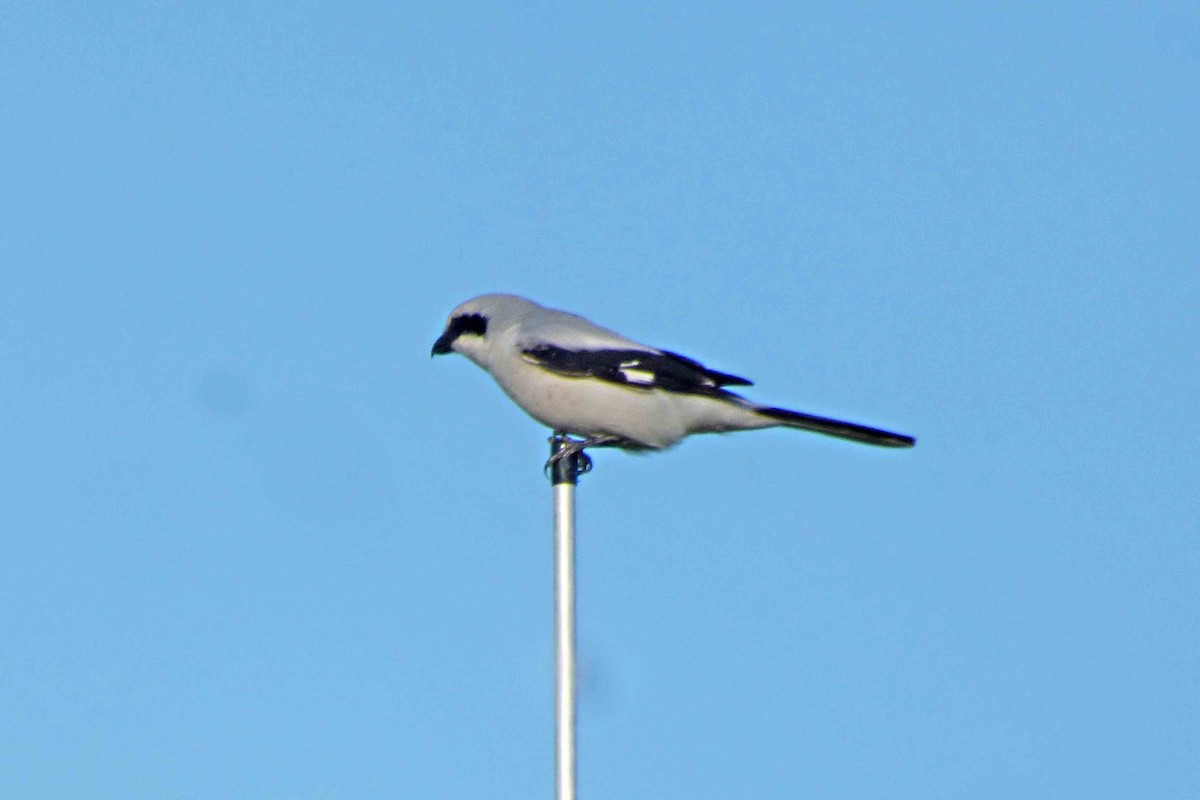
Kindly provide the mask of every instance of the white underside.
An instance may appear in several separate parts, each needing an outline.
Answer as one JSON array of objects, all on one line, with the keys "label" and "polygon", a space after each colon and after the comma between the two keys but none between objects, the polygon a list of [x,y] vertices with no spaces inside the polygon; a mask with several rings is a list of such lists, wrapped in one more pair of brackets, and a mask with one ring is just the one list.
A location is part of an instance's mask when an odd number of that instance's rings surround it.
[{"label": "white underside", "polygon": [[655,449],[670,447],[689,434],[753,429],[773,426],[779,424],[755,412],[752,406],[716,398],[621,385],[586,377],[565,377],[519,358],[508,358],[499,364],[493,363],[490,371],[507,394],[532,417],[552,429],[582,436],[615,435]]}]

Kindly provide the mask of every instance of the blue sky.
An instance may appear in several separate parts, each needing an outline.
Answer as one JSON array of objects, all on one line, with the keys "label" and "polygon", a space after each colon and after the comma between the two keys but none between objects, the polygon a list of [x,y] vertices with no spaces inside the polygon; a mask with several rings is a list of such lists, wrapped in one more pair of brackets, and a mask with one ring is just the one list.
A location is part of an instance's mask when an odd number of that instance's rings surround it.
[{"label": "blue sky", "polygon": [[1200,554],[1196,417],[1200,292],[1200,14],[1188,3],[871,6],[616,4],[174,4],[8,4],[0,14],[0,572],[0,794],[23,798],[344,798],[549,796],[553,780],[550,491],[541,474],[546,436],[467,361],[427,356],[450,308],[483,291],[518,292],[756,381],[751,398],[917,434],[915,451],[881,451],[785,430],[696,439],[655,457],[603,452],[579,491],[580,795],[621,798],[1193,798],[1200,792]]}]

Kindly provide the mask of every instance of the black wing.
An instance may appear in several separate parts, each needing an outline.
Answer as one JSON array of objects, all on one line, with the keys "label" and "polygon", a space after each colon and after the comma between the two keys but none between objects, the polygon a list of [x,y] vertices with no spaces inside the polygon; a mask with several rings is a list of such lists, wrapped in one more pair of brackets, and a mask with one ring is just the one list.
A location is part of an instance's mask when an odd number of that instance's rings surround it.
[{"label": "black wing", "polygon": [[724,395],[723,386],[743,386],[752,385],[748,379],[708,369],[698,362],[668,351],[656,352],[630,349],[574,350],[542,343],[521,350],[525,358],[543,368],[568,377],[589,377],[635,388],[656,388],[688,394]]}]

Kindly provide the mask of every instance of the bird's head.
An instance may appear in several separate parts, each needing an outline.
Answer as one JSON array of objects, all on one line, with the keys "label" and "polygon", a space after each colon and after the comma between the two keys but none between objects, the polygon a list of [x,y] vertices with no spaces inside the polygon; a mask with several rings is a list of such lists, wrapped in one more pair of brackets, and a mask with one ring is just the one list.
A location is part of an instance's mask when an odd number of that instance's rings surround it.
[{"label": "bird's head", "polygon": [[432,347],[431,356],[453,353],[459,353],[486,367],[489,351],[498,334],[517,323],[531,311],[537,308],[536,304],[515,295],[487,294],[472,299],[460,305],[451,312],[443,332]]}]

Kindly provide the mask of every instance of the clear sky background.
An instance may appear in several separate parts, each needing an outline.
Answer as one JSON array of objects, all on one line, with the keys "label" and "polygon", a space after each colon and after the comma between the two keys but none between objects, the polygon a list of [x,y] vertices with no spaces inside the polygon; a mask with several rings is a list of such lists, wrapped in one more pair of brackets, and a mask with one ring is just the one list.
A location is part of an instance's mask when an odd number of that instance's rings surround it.
[{"label": "clear sky background", "polygon": [[1192,798],[1200,796],[1200,453],[1200,14],[1192,3],[861,4],[325,4],[5,3],[0,18],[0,796],[27,799],[534,798],[553,794],[551,492],[542,475],[546,434],[464,358],[428,358],[449,309],[483,291],[515,291],[756,381],[751,398],[916,434],[915,451],[883,451],[788,430],[699,438],[648,458],[603,451],[579,490],[580,796],[595,798]]}]

